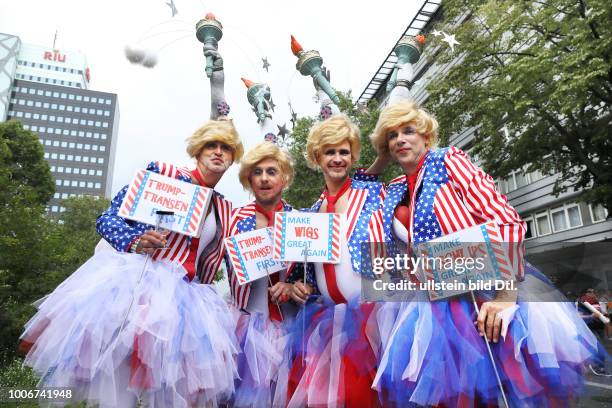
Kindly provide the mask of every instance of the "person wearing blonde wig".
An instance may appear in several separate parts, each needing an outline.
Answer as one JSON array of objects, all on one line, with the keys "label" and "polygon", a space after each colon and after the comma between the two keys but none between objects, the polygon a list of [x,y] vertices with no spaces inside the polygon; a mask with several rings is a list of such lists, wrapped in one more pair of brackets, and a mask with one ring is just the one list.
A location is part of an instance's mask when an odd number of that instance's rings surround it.
[{"label": "person wearing blonde wig", "polygon": [[[191,237],[174,232],[155,231],[153,226],[119,217],[118,211],[127,194],[139,194],[126,186],[114,197],[110,206],[96,221],[97,230],[116,250],[99,251],[56,289],[39,307],[37,314],[29,321],[22,337],[22,344],[28,352],[24,361],[43,377],[45,386],[71,388],[74,402],[87,399],[87,405],[98,405],[102,407],[159,406],[187,407],[196,406],[215,406],[226,403],[233,393],[236,373],[235,356],[238,350],[233,316],[226,303],[211,285],[224,257],[223,238],[229,236],[232,205],[213,189],[229,167],[241,159],[244,151],[239,136],[230,119],[209,120],[187,140],[187,154],[196,161],[193,169],[157,161],[150,162],[146,170],[174,179],[212,189],[212,198],[207,208],[201,208],[204,218],[200,237]],[[185,195],[177,194],[176,200],[185,200]],[[227,113],[227,105],[219,104],[223,111]],[[213,76],[223,71],[215,70]]]},{"label": "person wearing blonde wig", "polygon": [[[429,303],[427,293],[417,293],[412,301],[399,305],[387,303],[378,310],[379,321],[386,315],[397,315],[393,329],[382,334],[384,347],[374,384],[385,406],[455,406],[496,405],[502,396],[484,339],[490,342],[505,392],[511,406],[545,406],[562,404],[576,395],[581,385],[580,367],[584,362],[596,357],[597,341],[566,304],[549,302],[535,303],[522,302],[520,288],[518,292],[502,290],[491,296],[479,298],[479,315],[476,314],[469,294]],[[503,241],[507,243],[509,259],[519,281],[528,274],[526,282],[539,272],[529,265],[525,267],[521,243],[525,233],[525,224],[503,195],[498,192],[492,178],[471,162],[467,155],[456,147],[436,148],[438,122],[415,103],[402,101],[386,106],[381,112],[371,140],[379,156],[367,173],[379,174],[391,160],[398,163],[404,174],[389,183],[381,212],[384,226],[384,243],[418,244],[491,221],[498,227]]]},{"label": "person wearing blonde wig", "polygon": [[[382,184],[349,177],[352,166],[359,158],[361,148],[359,130],[346,115],[336,114],[312,127],[308,137],[305,155],[309,165],[321,171],[325,182],[325,188],[319,199],[308,211],[323,213],[340,213],[342,220],[342,238],[340,262],[336,264],[310,263],[306,264],[306,285],[302,282],[301,276],[288,279],[295,282],[293,297],[298,303],[306,303],[295,320],[306,319],[306,330],[303,334],[300,324],[291,334],[291,355],[287,360],[290,364],[287,395],[289,407],[320,406],[368,407],[377,405],[376,393],[372,391],[371,385],[376,368],[375,352],[366,334],[366,323],[373,310],[373,304],[361,304],[360,297],[362,279],[373,279],[372,269],[362,268],[362,243],[380,240],[379,233],[382,229],[382,220],[373,216],[382,203]],[[320,293],[319,298],[308,296],[313,293]]]},{"label": "person wearing blonde wig", "polygon": [[[273,406],[274,393],[279,367],[286,344],[287,328],[295,314],[295,308],[287,302],[293,286],[285,282],[286,270],[279,271],[252,282],[240,285],[233,267],[228,270],[230,289],[237,322],[236,333],[241,350],[237,362],[240,380],[236,382],[236,392],[231,402],[232,407],[260,407],[265,408]],[[282,199],[282,193],[291,185],[294,175],[293,164],[289,154],[271,142],[262,142],[247,152],[242,161],[239,172],[239,179],[244,188],[254,195],[254,201],[234,211],[231,224],[231,236],[253,230],[274,226],[274,212],[292,211],[293,207]]]}]

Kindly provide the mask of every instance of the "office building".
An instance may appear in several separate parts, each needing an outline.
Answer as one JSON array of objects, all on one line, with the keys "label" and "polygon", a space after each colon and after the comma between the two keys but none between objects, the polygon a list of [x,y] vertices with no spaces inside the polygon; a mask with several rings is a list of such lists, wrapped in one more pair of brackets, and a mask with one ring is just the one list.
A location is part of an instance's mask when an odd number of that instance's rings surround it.
[{"label": "office building", "polygon": [[84,194],[109,197],[111,193],[119,114],[117,95],[88,89],[90,76],[85,57],[81,53],[59,50],[21,43],[17,37],[0,34],[0,44],[14,44],[10,57],[2,59],[0,84],[12,75],[7,101],[4,102],[5,120],[16,119],[21,121],[24,127],[39,135],[56,184],[56,192],[49,204],[50,213],[57,213],[63,210],[60,200]]}]

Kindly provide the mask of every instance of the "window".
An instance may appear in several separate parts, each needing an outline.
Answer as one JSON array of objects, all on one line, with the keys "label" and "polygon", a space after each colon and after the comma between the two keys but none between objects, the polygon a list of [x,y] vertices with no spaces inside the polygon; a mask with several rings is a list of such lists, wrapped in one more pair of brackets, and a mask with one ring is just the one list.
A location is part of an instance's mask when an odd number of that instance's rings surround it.
[{"label": "window", "polygon": [[570,203],[562,206],[551,209],[552,224],[554,232],[557,232],[572,228],[576,228],[582,226],[582,221],[581,216],[580,209],[578,205],[574,203]]},{"label": "window", "polygon": [[80,101],[84,98],[80,95],[76,95],[76,100],[78,101]]},{"label": "window", "polygon": [[66,155],[64,154],[59,154],[59,158],[60,160],[64,160],[66,159]]},{"label": "window", "polygon": [[[61,179],[57,179],[56,181],[56,185],[59,186],[61,186],[62,182],[62,181]],[[55,198],[57,198],[56,196]]]},{"label": "window", "polygon": [[[55,193],[53,197],[53,198],[58,199],[60,198],[60,193]],[[56,183],[57,185],[57,180]]]},{"label": "window", "polygon": [[565,214],[563,207],[562,207],[551,210],[553,229],[556,232],[564,230],[568,228],[567,225]]},{"label": "window", "polygon": [[47,159],[49,159],[49,153],[47,152],[44,153],[44,158]]},{"label": "window", "polygon": [[73,100],[75,99],[75,95],[73,94],[69,94],[68,97],[69,100]]},{"label": "window", "polygon": [[87,123],[88,126],[94,126],[94,121],[90,120],[88,120]]},{"label": "window", "polygon": [[92,103],[97,103],[97,98],[96,97],[92,97],[91,100]]},{"label": "window", "polygon": [[89,102],[90,100],[89,96],[85,96],[83,100],[85,101],[83,102]]},{"label": "window", "polygon": [[547,235],[551,233],[551,229],[549,216],[548,212],[544,212],[536,215],[536,217],[537,235],[540,236]]},{"label": "window", "polygon": [[67,98],[67,94],[65,93],[61,93],[61,98],[67,99],[65,98]]},{"label": "window", "polygon": [[68,143],[64,141],[62,142],[61,143],[61,147],[66,148],[68,147]]},{"label": "window", "polygon": [[95,175],[95,170],[93,169],[89,169],[88,173],[92,176]]},{"label": "window", "polygon": [[590,204],[589,207],[592,222],[594,223],[601,222],[606,220],[608,216],[608,212],[605,207],[604,207],[600,204],[594,206]]},{"label": "window", "polygon": [[35,103],[35,107],[39,107],[38,108],[42,107],[42,103],[40,101],[36,101]]},{"label": "window", "polygon": [[530,239],[535,237],[536,236],[535,231],[535,227],[533,217],[528,217],[523,220],[526,224],[526,228],[525,239]]},{"label": "window", "polygon": [[102,171],[100,170],[96,170],[96,175],[98,176],[102,176]]},{"label": "window", "polygon": [[74,108],[75,112],[79,113],[81,112],[81,108],[77,106],[77,107]]},{"label": "window", "polygon": [[86,187],[86,182],[84,181],[80,181],[79,183],[79,187],[83,188]]},{"label": "window", "polygon": [[63,180],[63,185],[66,186],[70,186],[70,180]]},{"label": "window", "polygon": [[97,182],[95,184],[95,188],[99,188],[97,189],[101,188],[101,183]]},{"label": "window", "polygon": [[100,146],[100,151],[104,152],[106,149],[106,147],[104,146]]},{"label": "window", "polygon": [[78,181],[76,180],[72,180],[71,182],[71,186],[74,187],[78,187]]},{"label": "window", "polygon": [[66,173],[71,174],[72,172],[72,168],[70,167],[66,167]]},{"label": "window", "polygon": [[87,188],[93,188],[93,182],[87,182]]},{"label": "window", "polygon": [[33,118],[37,120],[40,119],[40,115],[39,113],[35,113],[33,116]]},{"label": "window", "polygon": [[56,141],[53,141],[53,145],[54,147],[58,147],[60,146],[60,142],[58,140],[54,140]]},{"label": "window", "polygon": [[109,124],[107,122],[103,122],[102,125],[102,127],[107,128],[108,128]]},{"label": "window", "polygon": [[579,227],[583,225],[582,221],[580,208],[577,204],[573,204],[566,207],[566,211],[569,223],[569,228],[574,228]]},{"label": "window", "polygon": [[53,97],[58,98],[59,98],[59,92],[53,92]]},{"label": "window", "polygon": [[104,162],[104,158],[98,158],[98,162],[99,164],[103,164]]},{"label": "window", "polygon": [[58,166],[57,168],[57,172],[61,172],[60,173],[64,172],[64,167],[62,166]]}]

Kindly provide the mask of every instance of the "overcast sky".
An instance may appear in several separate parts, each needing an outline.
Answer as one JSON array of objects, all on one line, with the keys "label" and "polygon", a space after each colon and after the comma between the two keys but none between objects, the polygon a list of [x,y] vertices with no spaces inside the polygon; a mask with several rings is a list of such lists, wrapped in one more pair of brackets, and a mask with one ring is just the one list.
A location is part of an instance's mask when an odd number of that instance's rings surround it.
[{"label": "overcast sky", "polygon": [[[300,75],[295,68],[296,58],[290,52],[290,34],[294,34],[305,49],[318,49],[331,73],[333,87],[343,91],[352,90],[354,98],[360,94],[421,5],[422,0],[334,1],[273,1],[174,0],[178,13],[173,19],[165,0],[9,0],[0,0],[0,32],[17,35],[26,43],[51,46],[56,28],[58,32],[56,48],[84,52],[92,75],[90,89],[118,94],[120,119],[113,185],[113,194],[131,179],[133,173],[152,159],[184,164],[190,163],[184,148],[184,140],[209,117],[209,83],[204,72],[205,63],[200,44],[195,37],[195,23],[211,10],[225,27],[219,49],[225,61],[225,93],[232,110],[231,114],[247,150],[263,139],[246,98],[246,88],[240,80],[241,76],[270,85],[276,108],[273,120],[290,128],[288,102],[292,104],[299,116],[316,115],[318,111],[311,80]],[[152,69],[131,65],[124,57],[123,48],[131,43],[158,51],[159,63]],[[218,190],[240,206],[250,199],[237,182],[237,167],[233,166],[218,185]],[[267,57],[271,65],[268,73],[262,68],[261,57]]]}]

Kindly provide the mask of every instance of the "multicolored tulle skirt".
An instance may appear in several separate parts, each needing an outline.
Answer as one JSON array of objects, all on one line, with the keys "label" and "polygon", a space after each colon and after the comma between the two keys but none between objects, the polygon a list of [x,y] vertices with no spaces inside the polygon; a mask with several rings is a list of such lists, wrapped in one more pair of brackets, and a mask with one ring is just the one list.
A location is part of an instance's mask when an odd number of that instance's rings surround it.
[{"label": "multicolored tulle skirt", "polygon": [[484,337],[480,336],[475,325],[477,315],[470,294],[429,303],[426,293],[421,293],[410,302],[398,304],[388,303],[381,306],[378,312],[380,322],[389,321],[389,317],[396,316],[391,330],[380,330],[384,347],[374,384],[383,404],[390,407],[423,406],[441,406],[458,407],[487,405],[496,406],[503,400],[494,367],[496,366],[505,395],[511,407],[569,406],[583,391],[585,365],[593,363],[601,363],[607,356],[597,339],[577,314],[573,304],[568,302],[539,302],[529,293],[532,289],[546,285],[549,290],[553,287],[533,266],[527,265],[525,281],[519,284],[518,308],[509,326],[507,335],[496,343],[490,343],[493,359],[492,363]]},{"label": "multicolored tulle skirt", "polygon": [[256,407],[267,408],[272,406],[274,399],[279,370],[288,339],[287,322],[279,322],[271,320],[262,313],[255,313],[247,314],[233,308],[237,320],[236,331],[241,353],[237,356],[237,364],[239,376],[235,383],[236,392],[229,406],[238,407]]},{"label": "multicolored tulle skirt", "polygon": [[[302,407],[378,407],[378,395],[371,387],[375,375],[379,343],[378,328],[374,321],[376,305],[353,302],[346,304],[334,304],[319,297],[319,301],[307,303],[297,316],[291,330],[291,338],[279,379],[275,406]],[[281,400],[282,395],[287,397],[286,401]]]},{"label": "multicolored tulle skirt", "polygon": [[39,305],[37,314],[26,324],[21,343],[28,350],[25,361],[41,378],[41,385],[49,387],[65,387],[73,389],[73,401],[82,400],[105,407],[135,406],[137,401],[148,407],[216,406],[232,397],[237,371],[235,360],[238,348],[234,333],[235,321],[226,303],[211,286],[185,281],[185,269],[175,263],[146,261],[146,269],[139,282],[146,258],[140,255],[101,250],[65,281]]}]

